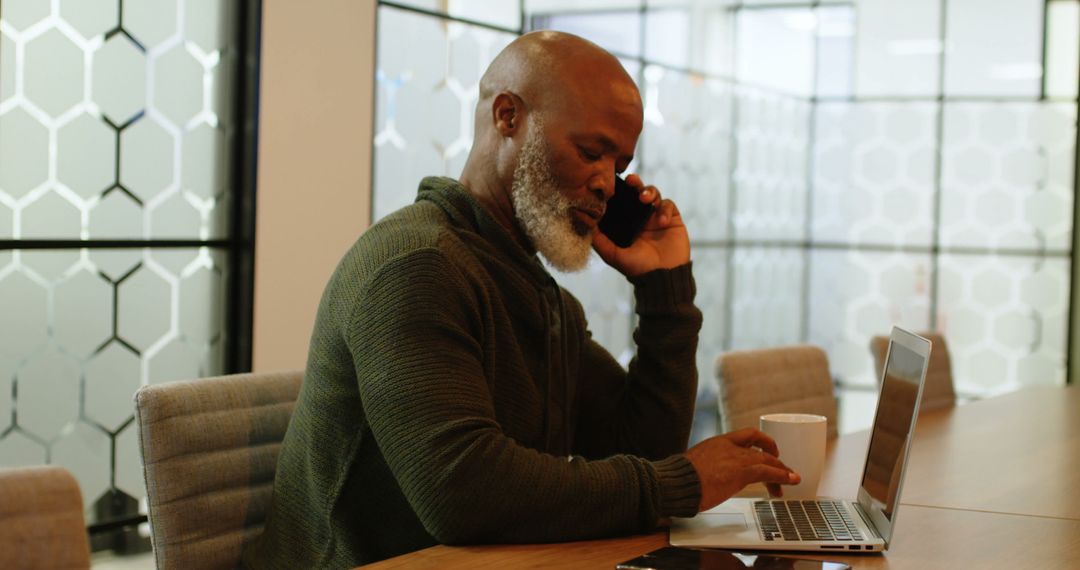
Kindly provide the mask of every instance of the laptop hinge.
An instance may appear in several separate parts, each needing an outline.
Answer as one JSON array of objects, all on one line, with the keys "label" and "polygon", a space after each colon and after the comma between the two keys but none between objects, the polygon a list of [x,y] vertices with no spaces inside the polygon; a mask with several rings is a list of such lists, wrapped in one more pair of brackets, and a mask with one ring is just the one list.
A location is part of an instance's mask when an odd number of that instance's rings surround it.
[{"label": "laptop hinge", "polygon": [[859,502],[855,501],[850,503],[854,508],[857,513],[863,520],[866,526],[874,536],[876,538],[884,540],[883,538],[872,521]]}]

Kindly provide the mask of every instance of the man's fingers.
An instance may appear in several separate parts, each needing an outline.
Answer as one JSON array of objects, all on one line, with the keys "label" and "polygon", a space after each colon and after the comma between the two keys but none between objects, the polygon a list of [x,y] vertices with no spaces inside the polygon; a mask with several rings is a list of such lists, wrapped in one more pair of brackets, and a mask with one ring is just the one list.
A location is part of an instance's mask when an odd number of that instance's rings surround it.
[{"label": "man's fingers", "polygon": [[655,207],[662,204],[662,199],[658,188],[651,185],[643,189],[640,196],[642,202],[648,204],[652,205]]},{"label": "man's fingers", "polygon": [[782,487],[778,484],[772,483],[767,483],[765,486],[770,496],[775,497],[783,497],[783,492]]},{"label": "man's fingers", "polygon": [[754,428],[746,428],[724,435],[730,440],[736,444],[743,447],[749,447],[754,446],[759,448],[771,455],[775,456],[779,456],[779,450],[774,440],[766,434]]},{"label": "man's fingers", "polygon": [[657,199],[650,202],[654,210],[656,219],[658,220],[660,228],[665,228],[669,226],[675,214],[674,205],[672,201],[668,200],[661,200],[657,195]]},{"label": "man's fingers", "polygon": [[781,484],[797,484],[802,480],[796,473],[783,469],[771,466],[762,463],[747,467],[746,472],[750,478],[749,483],[757,482]]},{"label": "man's fingers", "polygon": [[773,456],[767,453],[762,453],[761,456],[762,457],[761,462],[772,467],[789,471],[794,471],[785,464],[780,460]]},{"label": "man's fingers", "polygon": [[627,175],[623,178],[630,186],[638,190],[640,201],[647,204],[660,205],[662,198],[659,189],[653,185],[646,185],[639,175],[635,173]]},{"label": "man's fingers", "polygon": [[758,430],[751,428],[744,428],[727,433],[722,436],[728,439],[738,445],[746,447],[750,445],[750,441],[753,439],[754,435]]}]

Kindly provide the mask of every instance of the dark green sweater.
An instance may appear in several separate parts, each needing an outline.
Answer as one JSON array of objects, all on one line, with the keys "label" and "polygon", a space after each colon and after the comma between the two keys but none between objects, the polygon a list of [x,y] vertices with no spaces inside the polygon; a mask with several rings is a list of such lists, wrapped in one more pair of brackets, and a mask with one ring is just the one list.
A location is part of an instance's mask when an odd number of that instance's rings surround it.
[{"label": "dark green sweater", "polygon": [[696,390],[695,352],[702,313],[693,305],[694,285],[689,265],[633,278],[639,324],[634,336],[638,351],[628,373],[590,337],[582,307],[455,180],[429,177],[422,182],[417,202],[382,220],[363,234],[340,263],[325,290],[316,319],[304,383],[280,454],[271,510],[264,535],[244,552],[247,566],[259,568],[351,567],[438,544],[566,541],[650,530],[661,516],[693,516],[701,499],[697,474],[685,456]]}]

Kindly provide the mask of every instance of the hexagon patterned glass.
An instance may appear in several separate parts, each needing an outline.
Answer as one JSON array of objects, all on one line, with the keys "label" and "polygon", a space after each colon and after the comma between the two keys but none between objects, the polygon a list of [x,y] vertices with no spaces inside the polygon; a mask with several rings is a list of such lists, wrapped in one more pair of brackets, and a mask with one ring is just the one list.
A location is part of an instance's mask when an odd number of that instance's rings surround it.
[{"label": "hexagon patterned glass", "polygon": [[[699,405],[715,405],[714,361],[724,351],[811,342],[825,348],[836,383],[870,395],[876,383],[869,340],[895,326],[943,333],[953,356],[954,383],[962,396],[988,395],[1035,384],[1065,381],[1076,180],[1078,27],[1079,0],[1002,0],[993,10],[980,0],[836,1],[645,0],[638,2],[527,0],[520,33],[544,27],[577,33],[612,51],[636,81],[643,101],[644,125],[630,170],[677,203],[691,239],[698,304],[705,316],[698,349]],[[422,175],[459,175],[471,143],[478,75],[513,36],[506,6],[479,16],[483,0],[455,2],[383,2],[379,9],[374,191],[375,219],[412,202]],[[596,258],[582,273],[554,276],[582,301],[597,339],[624,363],[634,354],[633,287]],[[32,175],[19,180],[30,188]]]},{"label": "hexagon patterned glass", "polygon": [[390,8],[382,8],[379,12],[378,51],[381,55],[376,74],[375,179],[375,219],[413,202],[421,177],[428,175],[458,176],[463,166],[472,142],[474,116],[480,76],[497,53],[513,39],[512,35],[456,22],[440,20]]},{"label": "hexagon patterned glass", "polygon": [[[38,449],[32,456],[59,463],[56,446],[62,443],[75,459],[64,463],[79,479],[88,508],[110,489],[89,482],[109,482],[115,474],[108,459],[111,447],[121,433],[134,430],[132,395],[140,385],[178,379],[219,375],[223,369],[222,356],[226,253],[205,247],[194,249],[148,249],[14,250],[0,257],[0,345],[0,447],[9,439]],[[140,465],[115,467],[136,470],[124,476],[141,481]],[[77,441],[95,441],[93,449],[71,450]],[[134,498],[143,497],[144,491],[138,488],[123,490]]]},{"label": "hexagon patterned glass", "polygon": [[[0,120],[0,239],[213,239],[226,237],[230,143],[236,131],[229,122],[233,53],[219,37],[233,19],[234,2],[224,2],[199,11],[197,0],[134,2],[93,2],[27,0],[4,3],[0,19],[0,52],[4,52]],[[176,17],[191,8],[199,18]],[[127,200],[110,199],[118,193]]]},{"label": "hexagon patterned glass", "polygon": [[[231,119],[235,72],[236,3],[189,0],[19,0],[0,3],[0,466],[52,463],[66,466],[80,482],[88,524],[138,514],[107,508],[119,495],[129,506],[145,496],[135,437],[133,394],[142,385],[178,378],[217,375],[223,372],[223,322],[228,254],[218,241],[228,237],[233,142],[238,129]],[[159,248],[162,239],[182,242]]]}]

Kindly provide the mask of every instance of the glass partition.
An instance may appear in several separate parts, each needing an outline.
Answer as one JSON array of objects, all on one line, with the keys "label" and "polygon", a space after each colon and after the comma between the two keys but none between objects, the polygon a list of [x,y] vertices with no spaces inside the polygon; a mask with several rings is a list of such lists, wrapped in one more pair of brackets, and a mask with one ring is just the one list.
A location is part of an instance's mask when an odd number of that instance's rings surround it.
[{"label": "glass partition", "polygon": [[[615,52],[638,80],[645,107],[645,124],[633,170],[679,202],[690,230],[700,305],[706,316],[698,356],[701,413],[695,439],[708,434],[715,419],[714,359],[724,351],[810,341],[825,348],[842,394],[876,389],[869,340],[895,325],[944,333],[953,357],[954,382],[962,396],[977,397],[1030,385],[1065,382],[1074,201],[1080,4],[1075,0],[896,0],[818,1],[658,0],[594,1],[530,0],[522,3],[522,32],[546,27],[580,34]],[[375,111],[380,121],[409,112],[452,116],[469,111],[462,98],[445,98],[438,87],[455,77],[440,57],[380,49],[380,97],[411,82],[424,91],[413,99],[382,100]],[[428,142],[399,144],[376,138],[375,211],[380,216],[411,199],[421,176],[434,173],[456,176],[461,170]],[[632,297],[624,281],[596,260],[584,274],[556,277],[584,301],[604,344],[625,361],[631,348]],[[448,17],[381,3],[379,41],[396,41],[424,25],[438,55],[456,49]],[[871,419],[854,413],[842,428],[866,427]],[[439,132],[442,122],[424,122],[424,138]],[[461,141],[467,147],[469,126],[462,122]]]},{"label": "glass partition", "polygon": [[246,26],[257,3],[172,0],[73,2],[14,0],[0,3],[0,467],[50,463],[66,466],[80,483],[94,550],[146,539],[111,541],[110,530],[139,523],[145,488],[135,433],[133,393],[144,384],[222,374],[242,361],[243,318],[226,319],[246,271],[251,245],[243,242],[236,205],[253,195],[253,180],[246,173],[253,155],[250,89],[241,91],[244,54],[257,61]]}]

